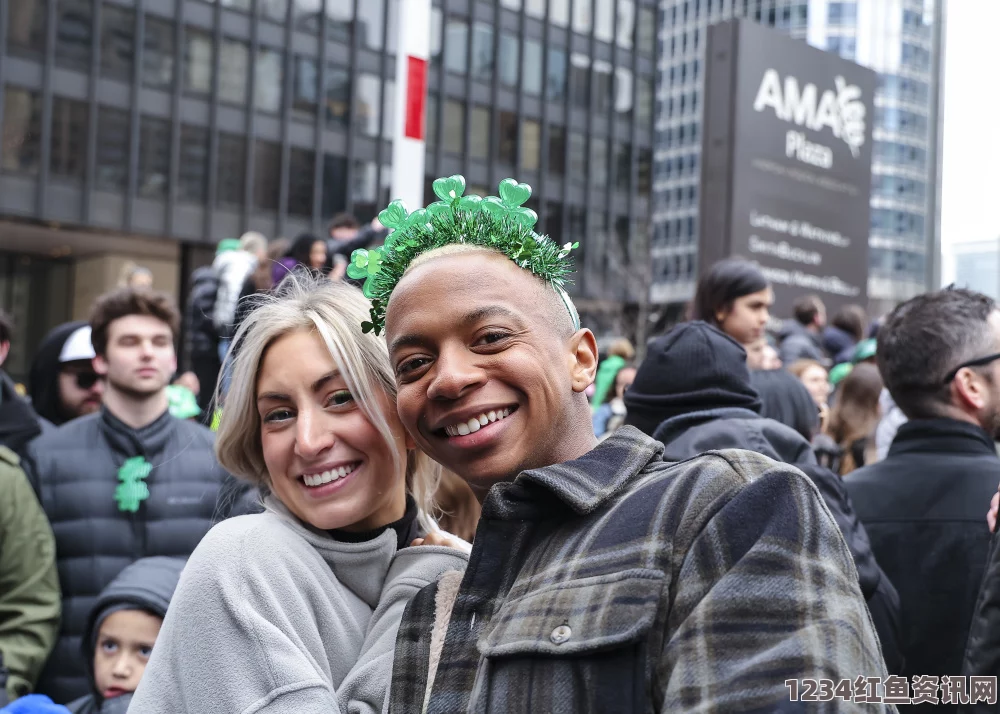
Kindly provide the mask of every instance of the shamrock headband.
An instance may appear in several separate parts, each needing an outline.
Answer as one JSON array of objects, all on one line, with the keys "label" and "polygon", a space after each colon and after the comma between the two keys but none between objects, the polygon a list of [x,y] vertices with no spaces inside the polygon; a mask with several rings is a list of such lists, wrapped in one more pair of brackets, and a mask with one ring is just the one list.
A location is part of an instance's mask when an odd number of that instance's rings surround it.
[{"label": "shamrock headband", "polygon": [[531,187],[508,178],[499,183],[499,197],[464,196],[466,184],[463,176],[455,175],[433,181],[433,190],[440,200],[409,214],[402,200],[395,200],[379,214],[379,221],[392,231],[381,248],[354,250],[347,272],[352,279],[365,279],[362,292],[372,301],[371,320],[362,323],[363,332],[373,331],[378,336],[384,328],[385,310],[392,292],[413,260],[419,255],[444,246],[458,244],[477,246],[504,254],[520,267],[541,278],[555,290],[573,319],[575,328],[579,329],[579,318],[564,288],[573,270],[568,255],[579,243],[555,244],[548,236],[539,236],[533,229],[538,217],[534,211],[523,206],[531,194]]}]

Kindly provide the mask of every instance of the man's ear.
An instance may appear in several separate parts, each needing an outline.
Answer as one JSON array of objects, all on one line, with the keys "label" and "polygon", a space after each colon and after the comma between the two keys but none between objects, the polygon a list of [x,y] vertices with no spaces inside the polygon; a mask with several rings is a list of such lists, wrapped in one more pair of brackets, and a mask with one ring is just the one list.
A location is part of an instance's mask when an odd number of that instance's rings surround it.
[{"label": "man's ear", "polygon": [[581,328],[569,340],[570,356],[570,374],[574,392],[582,393],[594,382],[597,370],[599,352],[594,334],[589,329]]},{"label": "man's ear", "polygon": [[105,376],[108,374],[108,364],[104,357],[100,355],[93,357],[92,366],[98,375]]},{"label": "man's ear", "polygon": [[986,406],[987,400],[987,386],[982,378],[969,368],[960,369],[952,383],[952,391],[953,399],[962,410],[968,412],[977,412]]}]

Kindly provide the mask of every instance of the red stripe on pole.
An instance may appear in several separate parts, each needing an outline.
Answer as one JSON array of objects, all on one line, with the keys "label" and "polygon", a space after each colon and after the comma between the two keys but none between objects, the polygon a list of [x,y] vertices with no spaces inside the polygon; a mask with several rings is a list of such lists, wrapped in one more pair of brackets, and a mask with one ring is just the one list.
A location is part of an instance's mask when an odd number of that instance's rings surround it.
[{"label": "red stripe on pole", "polygon": [[425,114],[427,75],[427,61],[413,56],[408,56],[406,108],[406,118],[404,130],[404,137],[422,141],[425,139]]}]

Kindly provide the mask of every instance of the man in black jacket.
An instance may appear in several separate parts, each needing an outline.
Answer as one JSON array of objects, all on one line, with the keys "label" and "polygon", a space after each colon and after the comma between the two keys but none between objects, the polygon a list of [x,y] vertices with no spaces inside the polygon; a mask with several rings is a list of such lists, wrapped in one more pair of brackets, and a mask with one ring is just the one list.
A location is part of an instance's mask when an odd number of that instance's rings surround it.
[{"label": "man in black jacket", "polygon": [[[993,441],[1000,435],[1000,312],[991,298],[968,290],[950,289],[921,295],[897,307],[880,330],[877,361],[887,389],[909,421],[900,427],[885,460],[855,471],[845,478],[846,487],[868,532],[875,556],[899,592],[902,610],[904,674],[942,677],[958,675],[990,544],[990,534],[983,517],[1000,476],[1000,461]],[[955,711],[944,700],[941,711]]]},{"label": "man in black jacket", "polygon": [[0,446],[5,446],[21,456],[25,453],[28,443],[42,432],[42,428],[38,416],[27,401],[18,394],[12,379],[1,369],[10,350],[13,333],[13,323],[7,314],[0,310]]},{"label": "man in black jacket", "polygon": [[60,636],[36,689],[63,704],[90,691],[85,665],[81,655],[81,640],[89,613],[98,595],[124,567],[140,558],[154,555],[188,557],[217,516],[217,502],[228,477],[214,459],[212,433],[200,425],[169,416],[166,387],[176,368],[175,341],[179,316],[170,299],[163,294],[126,288],[101,297],[91,316],[94,368],[107,380],[104,407],[99,413],[76,419],[31,443],[26,469],[55,532],[59,578],[63,594],[63,617]]},{"label": "man in black jacket", "polygon": [[626,421],[664,444],[664,461],[685,461],[707,451],[736,448],[750,450],[799,468],[812,480],[837,523],[854,557],[860,585],[880,639],[887,668],[891,673],[900,673],[903,664],[900,650],[899,597],[873,556],[865,529],[858,520],[840,477],[818,465],[809,442],[793,429],[777,421],[761,416],[761,401],[751,382],[744,349],[726,334],[702,321],[684,323],[654,342],[624,398],[627,410]]}]

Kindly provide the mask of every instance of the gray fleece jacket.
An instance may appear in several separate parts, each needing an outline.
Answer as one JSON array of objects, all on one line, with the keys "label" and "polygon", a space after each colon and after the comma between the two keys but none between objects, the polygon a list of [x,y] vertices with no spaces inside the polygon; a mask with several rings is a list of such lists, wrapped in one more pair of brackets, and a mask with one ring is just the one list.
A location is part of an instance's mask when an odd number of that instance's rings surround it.
[{"label": "gray fleece jacket", "polygon": [[391,529],[371,541],[347,544],[307,528],[273,497],[266,500],[264,513],[233,518],[214,526],[189,558],[129,712],[148,714],[209,711],[224,714],[378,714],[382,711],[391,675],[395,638],[405,605],[414,594],[448,570],[465,570],[467,554],[437,545],[397,549],[395,532]]}]

